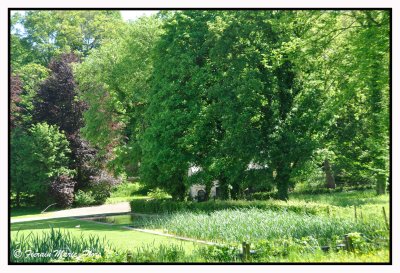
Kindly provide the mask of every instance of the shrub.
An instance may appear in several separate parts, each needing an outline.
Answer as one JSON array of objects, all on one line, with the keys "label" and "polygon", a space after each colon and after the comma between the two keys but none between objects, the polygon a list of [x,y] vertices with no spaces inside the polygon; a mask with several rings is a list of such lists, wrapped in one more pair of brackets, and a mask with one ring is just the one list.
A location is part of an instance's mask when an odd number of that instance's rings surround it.
[{"label": "shrub", "polygon": [[256,242],[254,246],[255,252],[254,258],[257,260],[268,260],[274,257],[284,257],[294,253],[302,254],[313,253],[320,251],[320,246],[317,239],[311,236],[307,236],[299,239],[297,238],[288,237],[279,239],[263,240]]},{"label": "shrub", "polygon": [[[111,195],[111,197],[129,197],[140,193],[144,187],[144,186],[137,182],[133,183],[125,182],[123,182],[112,188]],[[147,194],[147,193],[148,192],[144,193]]]},{"label": "shrub", "polygon": [[103,204],[106,200],[111,194],[111,189],[120,182],[119,180],[110,175],[106,172],[105,171],[101,171],[97,176],[91,177],[91,180],[89,186],[96,204]]},{"label": "shrub", "polygon": [[185,251],[182,245],[177,245],[173,244],[169,245],[160,245],[156,246],[153,244],[147,244],[149,245],[144,245],[136,249],[132,254],[132,259],[127,262],[137,263],[150,262],[176,262],[181,261],[185,259]]},{"label": "shrub", "polygon": [[79,207],[84,206],[89,206],[95,204],[96,202],[95,198],[93,196],[91,191],[85,192],[79,189],[75,195],[75,199],[74,201],[75,205]]},{"label": "shrub", "polygon": [[10,169],[12,189],[18,194],[22,191],[35,196],[36,205],[48,205],[48,195],[51,188],[52,181],[57,177],[61,175],[73,175],[74,171],[69,169],[69,159],[70,151],[68,142],[63,132],[60,132],[57,126],[44,123],[38,123],[31,126],[28,132],[20,132],[11,136],[11,164]]},{"label": "shrub", "polygon": [[238,248],[231,246],[209,246],[205,247],[201,247],[196,250],[199,256],[207,262],[240,262],[239,253],[239,252]]},{"label": "shrub", "polygon": [[76,183],[76,182],[72,180],[72,178],[66,175],[61,175],[52,181],[52,182],[50,186],[50,193],[54,199],[54,200],[58,205],[59,206],[64,208],[66,207],[70,207],[72,204],[74,200],[74,187]]},{"label": "shrub", "polygon": [[251,195],[249,199],[254,200],[263,200],[276,199],[277,197],[277,192],[258,192],[251,194]]},{"label": "shrub", "polygon": [[147,194],[148,197],[155,199],[165,199],[170,197],[170,195],[164,191],[158,188],[150,190]]},{"label": "shrub", "polygon": [[278,200],[258,201],[232,200],[218,200],[214,201],[212,200],[204,202],[194,202],[190,201],[184,202],[179,202],[168,199],[153,199],[151,200],[137,199],[130,202],[132,211],[143,213],[170,213],[180,211],[205,212],[210,212],[219,210],[230,209],[255,208],[279,211],[291,211],[301,213],[315,214],[326,211],[326,205],[320,205],[313,203],[294,201],[287,202]]}]

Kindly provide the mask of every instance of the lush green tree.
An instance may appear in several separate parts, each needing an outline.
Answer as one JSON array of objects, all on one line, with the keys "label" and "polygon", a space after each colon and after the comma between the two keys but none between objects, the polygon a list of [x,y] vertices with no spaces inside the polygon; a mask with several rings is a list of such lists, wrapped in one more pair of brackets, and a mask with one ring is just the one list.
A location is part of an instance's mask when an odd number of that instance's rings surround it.
[{"label": "lush green tree", "polygon": [[58,58],[54,59],[49,66],[51,72],[49,77],[39,85],[40,89],[34,98],[33,107],[34,105],[33,118],[33,122],[46,122],[49,124],[55,125],[65,132],[70,145],[71,153],[71,163],[70,168],[76,170],[75,180],[77,183],[76,188],[84,188],[89,186],[91,179],[99,173],[98,158],[96,155],[97,151],[84,139],[80,135],[80,128],[84,125],[83,116],[83,112],[86,104],[78,98],[78,90],[74,78],[72,65],[79,60],[74,54],[63,54]]},{"label": "lush green tree", "polygon": [[330,158],[333,164],[333,169],[339,184],[356,185],[362,184],[366,185],[380,181],[380,192],[384,187],[389,172],[388,167],[388,128],[389,114],[388,110],[389,82],[388,62],[389,58],[389,14],[385,11],[331,11],[322,13],[319,17],[314,17],[314,25],[297,44],[302,47],[303,55],[294,59],[299,61],[303,71],[308,71],[303,81],[307,88],[314,88],[319,86],[327,94],[326,105],[319,114],[328,124],[319,130],[320,139],[318,144],[321,149],[329,149],[336,159]]},{"label": "lush green tree", "polygon": [[[38,64],[33,63],[29,63],[14,71],[14,74],[19,78],[22,91],[20,94],[20,100],[18,104],[19,108],[20,126],[25,128],[29,128],[32,123],[32,117],[34,108],[33,103],[42,82],[48,77],[49,73],[48,69]],[[15,112],[12,109],[11,112]]]},{"label": "lush green tree", "polygon": [[25,173],[25,171],[28,166],[29,162],[29,158],[31,157],[30,150],[30,144],[31,144],[29,136],[20,128],[17,127],[11,131],[10,138],[10,172],[11,192],[15,194],[15,198],[16,206],[19,207],[21,203],[21,194],[27,191],[27,185],[28,181],[25,177],[29,174]]},{"label": "lush green tree", "polygon": [[21,95],[23,91],[22,89],[22,85],[21,81],[19,77],[11,74],[10,79],[10,126],[11,128],[15,128],[21,121],[22,117],[21,116],[21,109],[20,105],[21,101]]},{"label": "lush green tree", "polygon": [[82,10],[80,11],[67,10],[63,11],[55,11],[40,10],[36,11],[27,11],[23,14],[18,13],[13,16],[12,21],[13,34],[12,38],[14,43],[11,49],[11,54],[16,65],[18,64],[22,65],[33,62],[47,66],[51,59],[59,54],[71,51],[81,55],[86,56],[90,50],[99,46],[103,41],[111,39],[118,36],[120,29],[124,24],[119,11]]},{"label": "lush green tree", "polygon": [[386,190],[389,172],[389,68],[390,28],[389,11],[365,11],[363,12],[352,12],[351,17],[358,29],[352,32],[348,40],[351,47],[351,53],[356,61],[351,66],[353,77],[357,79],[347,86],[359,100],[357,104],[362,110],[357,111],[361,114],[362,130],[358,132],[366,137],[364,139],[363,152],[368,152],[368,156],[362,155],[359,157],[364,158],[361,169],[367,167],[376,184],[376,190],[378,194],[383,194]]},{"label": "lush green tree", "polygon": [[[325,173],[325,185],[332,188],[338,183],[357,184],[376,183],[378,193],[384,193],[388,174],[389,14],[383,11],[328,11],[307,10],[285,11],[281,10],[249,11],[182,11],[161,13],[157,16],[138,20],[122,28],[106,26],[96,39],[95,18],[86,25],[79,20],[89,15],[83,12],[43,14],[35,13],[25,15],[28,31],[38,34],[24,37],[16,34],[15,65],[23,72],[26,44],[32,43],[32,54],[38,54],[45,60],[66,49],[76,51],[85,56],[83,64],[76,65],[75,75],[80,89],[79,98],[69,62],[51,62],[52,75],[42,83],[34,104],[37,120],[56,124],[66,131],[73,146],[89,157],[94,156],[81,141],[78,131],[82,125],[83,100],[87,105],[82,133],[106,158],[108,165],[115,173],[135,176],[139,173],[145,184],[165,190],[178,199],[183,199],[188,185],[195,183],[205,184],[208,194],[214,180],[218,180],[224,196],[240,197],[247,189],[270,189],[272,181],[277,188],[279,198],[286,200],[290,189],[310,171],[314,174]],[[48,17],[49,22],[68,22],[61,28],[44,25],[42,33],[34,28],[40,25],[40,16]],[[199,173],[189,178],[186,173],[191,166],[199,166]],[[73,152],[75,161],[82,157]],[[80,32],[78,25],[86,31]]]},{"label": "lush green tree", "polygon": [[105,155],[109,161],[109,167],[117,174],[125,173],[130,176],[137,175],[142,152],[139,143],[140,137],[145,127],[144,113],[148,103],[149,81],[153,65],[152,51],[161,31],[160,26],[160,20],[153,17],[138,19],[127,26],[120,38],[104,45],[97,50],[94,50],[84,62],[78,66],[75,73],[79,84],[81,99],[87,102],[88,108],[84,115],[85,125],[81,132],[90,142],[98,148],[101,154]]},{"label": "lush green tree", "polygon": [[[233,192],[239,193],[246,185],[242,184],[245,172],[253,161],[262,166],[267,166],[276,173],[275,180],[282,200],[287,198],[291,168],[311,154],[315,145],[311,136],[316,129],[310,125],[313,121],[313,115],[320,109],[317,103],[322,99],[313,93],[307,93],[302,90],[301,82],[296,80],[297,71],[294,63],[287,57],[294,49],[281,46],[290,41],[293,30],[283,28],[280,20],[294,20],[294,14],[288,18],[284,18],[284,12],[266,12],[243,11],[235,13],[229,12],[208,12],[191,11],[174,14],[158,47],[154,75],[154,87],[148,111],[149,126],[144,137],[146,150],[143,170],[145,175],[154,174],[149,180],[167,184],[182,184],[188,167],[192,163],[199,164],[214,179],[218,179],[222,189],[233,185]],[[299,116],[294,116],[293,111],[299,111]],[[272,170],[268,172],[272,177]]]},{"label": "lush green tree", "polygon": [[32,50],[27,40],[23,38],[24,34],[23,33],[23,29],[20,23],[23,16],[18,11],[11,16],[10,21],[11,25],[10,44],[10,61],[11,67],[15,70],[31,62],[35,61],[36,54]]},{"label": "lush green tree", "polygon": [[207,34],[207,21],[213,17],[213,13],[205,12],[178,12],[169,18],[164,25],[164,32],[155,50],[153,74],[151,80],[151,87],[146,117],[147,126],[142,138],[143,160],[141,167],[141,177],[147,184],[164,189],[177,199],[183,199],[186,192],[186,181],[188,169],[194,162],[193,151],[189,151],[192,144],[185,140],[186,135],[192,123],[196,120],[196,116],[200,109],[200,101],[195,100],[199,97],[198,93],[202,91],[197,89],[201,80],[198,74],[202,73],[206,51],[202,51],[202,45]]},{"label": "lush green tree", "polygon": [[44,204],[49,203],[49,192],[52,179],[62,174],[69,175],[73,175],[73,171],[69,169],[69,155],[70,153],[69,144],[64,134],[55,126],[44,123],[39,123],[32,126],[26,133],[19,131],[14,133],[11,137],[11,181],[12,187],[17,195],[22,192],[34,195],[37,204]]}]

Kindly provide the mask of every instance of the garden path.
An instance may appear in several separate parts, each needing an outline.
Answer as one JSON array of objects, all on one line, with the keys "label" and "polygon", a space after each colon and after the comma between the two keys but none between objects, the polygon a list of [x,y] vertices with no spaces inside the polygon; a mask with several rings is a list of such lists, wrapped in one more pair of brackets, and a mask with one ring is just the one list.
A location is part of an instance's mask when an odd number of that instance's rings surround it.
[{"label": "garden path", "polygon": [[69,217],[88,216],[103,214],[117,213],[121,213],[130,212],[131,210],[129,202],[120,202],[122,203],[110,204],[101,205],[99,206],[85,207],[69,209],[44,213],[43,216],[39,215],[32,217],[23,218],[11,219],[11,223],[23,222],[41,220],[57,218]]}]

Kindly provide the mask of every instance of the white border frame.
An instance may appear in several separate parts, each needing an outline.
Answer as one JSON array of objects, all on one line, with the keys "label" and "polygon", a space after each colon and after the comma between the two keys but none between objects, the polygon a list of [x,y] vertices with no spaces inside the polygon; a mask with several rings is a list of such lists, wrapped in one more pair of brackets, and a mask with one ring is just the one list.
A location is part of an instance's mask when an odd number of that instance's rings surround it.
[{"label": "white border frame", "polygon": [[[233,273],[248,270],[259,272],[270,270],[277,273],[282,272],[337,273],[338,270],[345,272],[400,272],[399,237],[399,219],[398,202],[399,186],[397,182],[400,178],[398,165],[399,161],[399,141],[400,137],[399,130],[399,104],[400,100],[399,91],[399,48],[400,4],[399,0],[382,0],[378,1],[364,0],[347,0],[323,1],[311,0],[302,2],[298,0],[271,0],[267,2],[252,0],[241,1],[235,0],[230,1],[194,0],[189,2],[173,0],[168,1],[156,0],[142,0],[138,1],[126,0],[67,0],[54,1],[46,0],[25,1],[21,0],[0,0],[0,7],[0,88],[0,153],[1,157],[0,184],[1,190],[0,200],[1,204],[0,221],[1,242],[0,247],[0,271],[9,273],[16,272],[68,272],[72,270],[77,273],[90,271],[94,270],[99,273],[113,270],[121,272],[132,272],[136,271],[151,272],[182,272],[190,270],[192,272],[203,272],[207,270],[225,270]],[[392,202],[393,206],[392,211],[392,226],[393,230],[392,243],[392,266],[386,265],[304,265],[177,265],[76,265],[67,266],[63,265],[8,265],[8,146],[8,8],[27,8],[35,8],[69,8],[160,8],[164,7],[177,8],[227,8],[231,7],[240,8],[383,8],[392,8],[392,69],[392,166]]]}]

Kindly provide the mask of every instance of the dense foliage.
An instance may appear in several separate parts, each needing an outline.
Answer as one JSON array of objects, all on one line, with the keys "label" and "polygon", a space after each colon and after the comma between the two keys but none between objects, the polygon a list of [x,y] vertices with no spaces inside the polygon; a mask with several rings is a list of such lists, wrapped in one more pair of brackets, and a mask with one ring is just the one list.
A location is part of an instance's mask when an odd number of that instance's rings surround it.
[{"label": "dense foliage", "polygon": [[91,49],[99,47],[103,41],[112,39],[119,34],[119,29],[124,25],[119,11],[80,10],[60,11],[50,11],[40,10],[38,11],[27,11],[22,14],[17,12],[12,16],[11,53],[12,58],[11,63],[13,67],[18,68],[28,63],[34,63],[46,66],[54,57],[66,52],[72,52],[84,56],[88,54]]},{"label": "dense foliage", "polygon": [[26,132],[19,130],[13,130],[11,137],[11,164],[12,190],[17,194],[17,206],[19,203],[19,196],[21,192],[28,193],[34,195],[36,204],[44,205],[52,202],[52,197],[49,193],[53,179],[61,175],[73,175],[74,171],[69,169],[70,153],[68,142],[64,134],[59,131],[58,127],[44,123],[37,123]]},{"label": "dense foliage", "polygon": [[61,175],[57,177],[51,182],[50,188],[50,192],[51,196],[55,199],[55,201],[59,206],[63,207],[67,207],[71,206],[74,200],[74,187],[76,183],[76,182],[72,180],[69,176],[65,175]]},{"label": "dense foliage", "polygon": [[[162,11],[157,15],[124,23],[118,11],[29,11],[12,17],[11,51],[13,74],[11,80],[11,112],[12,138],[23,134],[33,123],[44,122],[57,126],[65,132],[71,151],[69,168],[75,170],[75,188],[83,191],[81,201],[94,196],[102,202],[116,181],[110,176],[139,177],[147,187],[167,192],[175,199],[184,200],[191,184],[203,184],[208,198],[214,181],[218,181],[219,198],[240,198],[254,192],[277,191],[272,196],[285,200],[296,186],[306,190],[352,186],[375,187],[379,195],[388,189],[389,171],[389,79],[390,13],[383,10],[274,10],[208,11]],[[29,141],[16,139],[11,141],[17,146]],[[187,175],[191,167],[198,171],[193,175]],[[11,180],[21,181],[14,175]],[[22,170],[11,172],[16,175]]]},{"label": "dense foliage", "polygon": [[[30,127],[40,123],[44,123],[56,126],[66,138],[69,150],[67,167],[72,171],[69,176],[52,176],[51,187],[45,190],[50,194],[49,200],[40,198],[38,192],[17,186],[16,198],[19,205],[21,192],[26,196],[32,195],[43,204],[49,204],[51,198],[57,200],[58,206],[66,207],[72,204],[75,190],[93,187],[102,194],[96,195],[96,203],[104,202],[110,187],[105,185],[114,185],[116,180],[102,170],[102,159],[96,156],[97,150],[80,136],[80,128],[85,124],[82,116],[86,103],[78,98],[77,94],[78,88],[75,82],[72,68],[79,60],[79,56],[86,56],[90,50],[100,46],[102,40],[106,40],[118,34],[116,29],[123,24],[119,12],[97,11],[70,11],[66,12],[54,11],[30,11],[23,14],[15,13],[12,19],[12,46],[11,50],[13,74],[11,78],[11,126],[15,131],[11,136],[11,142],[16,144],[11,156],[13,161],[20,165],[14,168],[19,169],[20,179],[12,175],[12,181],[30,180],[22,177],[29,176],[28,165],[18,163],[24,160],[29,161],[29,153],[22,158],[16,155],[24,151],[17,151],[20,142],[30,142],[28,131]],[[25,140],[17,139],[22,135],[27,135]],[[104,189],[98,189],[100,183]],[[13,159],[14,155],[19,159]],[[102,182],[98,183],[99,178]]]}]

